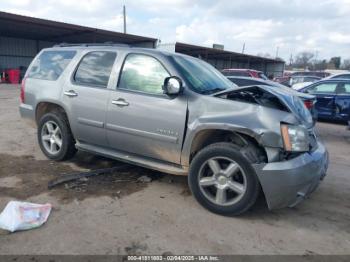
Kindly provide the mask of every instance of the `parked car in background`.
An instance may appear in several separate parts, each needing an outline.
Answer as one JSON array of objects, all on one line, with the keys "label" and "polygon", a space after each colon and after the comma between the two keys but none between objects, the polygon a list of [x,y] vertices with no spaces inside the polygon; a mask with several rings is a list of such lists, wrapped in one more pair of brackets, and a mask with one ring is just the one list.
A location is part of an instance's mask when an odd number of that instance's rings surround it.
[{"label": "parked car in background", "polygon": [[283,84],[283,83],[287,82],[287,84],[290,79],[290,77],[288,76],[280,76],[278,77],[274,77],[273,81],[279,83]]},{"label": "parked car in background", "polygon": [[292,76],[289,81],[289,84],[291,88],[295,90],[299,90],[317,81],[321,80],[321,78],[320,77],[312,76]]},{"label": "parked car in background", "polygon": [[350,118],[350,80],[332,79],[327,80],[323,80],[316,83],[310,85],[300,90],[301,92],[311,94],[316,96],[317,101],[315,105],[316,111],[317,109],[318,118],[322,119],[333,120],[337,120],[347,122]]},{"label": "parked car in background", "polygon": [[[286,86],[291,87],[295,85],[294,89],[299,89],[315,81],[316,80],[314,79],[319,80],[325,77],[330,76],[330,73],[326,72],[318,71],[300,71],[296,72],[286,71],[282,77],[275,77],[273,80]],[[306,84],[300,84],[304,82],[306,82]]]},{"label": "parked car in background", "polygon": [[240,87],[243,86],[250,86],[259,85],[275,87],[279,89],[283,90],[292,94],[299,97],[304,103],[306,107],[310,110],[314,119],[317,119],[317,114],[315,108],[314,110],[314,105],[316,102],[316,97],[312,95],[307,94],[298,92],[283,85],[279,83],[270,80],[256,79],[257,78],[238,77],[228,76],[227,78],[235,84]]},{"label": "parked car in background", "polygon": [[342,73],[329,76],[326,78],[324,79],[349,79],[350,81],[350,72],[348,73]]},{"label": "parked car in background", "polygon": [[193,195],[201,205],[213,212],[226,215],[237,215],[245,212],[253,206],[262,191],[269,207],[273,209],[296,205],[315,190],[326,174],[328,163],[328,152],[315,134],[314,123],[309,112],[299,98],[281,89],[268,86],[237,87],[208,63],[193,57],[151,49],[134,48],[111,45],[80,45],[64,45],[42,50],[32,62],[25,76],[21,89],[20,113],[22,117],[30,119],[37,125],[37,139],[42,152],[50,159],[59,161],[73,157],[77,149],[176,175],[188,175],[188,183]]},{"label": "parked car in background", "polygon": [[225,69],[221,71],[225,76],[238,76],[243,77],[260,78],[266,80],[268,80],[268,78],[263,72],[255,70],[249,69]]},{"label": "parked car in background", "polygon": [[318,77],[323,78],[327,77],[331,75],[329,72],[319,71],[299,71],[295,72],[292,72],[288,75],[292,77],[297,76],[314,76]]}]

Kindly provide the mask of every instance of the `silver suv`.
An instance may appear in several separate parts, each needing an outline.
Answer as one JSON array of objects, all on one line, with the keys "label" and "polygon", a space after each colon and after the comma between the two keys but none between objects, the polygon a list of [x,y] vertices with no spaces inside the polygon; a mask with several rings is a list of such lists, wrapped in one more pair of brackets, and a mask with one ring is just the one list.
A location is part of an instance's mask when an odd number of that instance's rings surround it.
[{"label": "silver suv", "polygon": [[256,201],[260,192],[264,193],[269,209],[294,206],[314,190],[326,173],[329,158],[326,149],[318,140],[314,130],[314,124],[309,112],[299,98],[287,90],[266,86],[253,86],[238,88],[213,67],[201,60],[192,57],[150,49],[132,48],[113,45],[87,45],[64,45],[42,50],[31,64],[22,83],[20,112],[22,116],[35,121],[38,129],[38,142],[43,153],[52,160],[64,160],[73,157],[77,149],[176,175],[188,175],[188,183],[193,194],[200,204],[213,212],[226,215],[238,215],[250,209]]}]

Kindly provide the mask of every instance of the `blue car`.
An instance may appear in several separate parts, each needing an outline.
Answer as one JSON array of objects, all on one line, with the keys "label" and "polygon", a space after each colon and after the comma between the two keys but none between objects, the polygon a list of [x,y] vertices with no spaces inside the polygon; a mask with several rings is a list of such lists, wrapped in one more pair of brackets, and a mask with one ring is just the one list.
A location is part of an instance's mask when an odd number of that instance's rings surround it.
[{"label": "blue car", "polygon": [[312,84],[300,90],[300,92],[311,94],[316,96],[317,100],[315,107],[317,111],[319,119],[343,121],[346,122],[350,119],[350,80],[342,79],[329,79],[325,80],[322,80]]}]

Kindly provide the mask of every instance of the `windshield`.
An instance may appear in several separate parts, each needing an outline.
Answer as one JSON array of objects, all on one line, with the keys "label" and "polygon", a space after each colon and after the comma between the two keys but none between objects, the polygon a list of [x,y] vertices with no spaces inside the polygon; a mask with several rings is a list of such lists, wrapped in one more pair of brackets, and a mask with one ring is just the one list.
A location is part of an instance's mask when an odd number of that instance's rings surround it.
[{"label": "windshield", "polygon": [[174,56],[173,58],[178,69],[186,80],[190,86],[192,90],[198,93],[207,95],[219,92],[236,86],[224,76],[217,70],[213,67],[207,63],[199,59],[181,56]]}]

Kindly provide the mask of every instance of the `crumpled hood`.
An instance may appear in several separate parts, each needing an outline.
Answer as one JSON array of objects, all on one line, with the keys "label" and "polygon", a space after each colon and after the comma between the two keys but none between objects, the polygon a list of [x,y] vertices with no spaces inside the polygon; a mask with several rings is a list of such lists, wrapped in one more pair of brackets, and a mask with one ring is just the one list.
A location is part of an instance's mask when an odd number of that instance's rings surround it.
[{"label": "crumpled hood", "polygon": [[313,127],[314,123],[311,115],[309,110],[305,106],[301,99],[301,98],[312,99],[315,97],[303,93],[300,97],[300,93],[296,91],[289,88],[278,88],[269,86],[261,85],[253,85],[255,86],[237,87],[217,93],[213,94],[213,96],[217,97],[230,94],[231,93],[237,93],[254,88],[258,88],[273,95],[279,99],[281,103],[283,103],[295,116],[300,122],[302,124],[307,128]]}]

